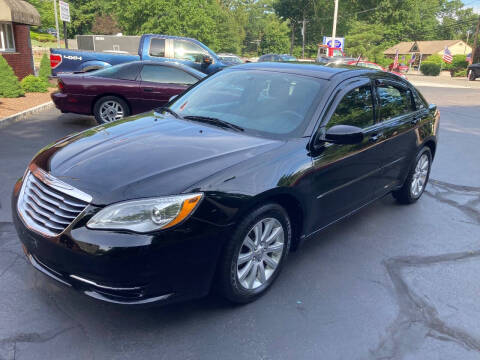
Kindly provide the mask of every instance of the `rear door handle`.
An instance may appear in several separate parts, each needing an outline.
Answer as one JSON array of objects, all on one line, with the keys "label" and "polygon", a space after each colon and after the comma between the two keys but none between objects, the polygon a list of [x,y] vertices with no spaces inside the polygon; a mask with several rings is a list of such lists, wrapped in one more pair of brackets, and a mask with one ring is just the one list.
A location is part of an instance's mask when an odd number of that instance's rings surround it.
[{"label": "rear door handle", "polygon": [[144,92],[153,92],[153,89],[151,88],[144,88],[144,90],[143,88]]},{"label": "rear door handle", "polygon": [[371,141],[369,142],[376,142],[381,139],[383,138],[383,133],[380,133],[376,134],[372,134],[372,135],[369,140]]},{"label": "rear door handle", "polygon": [[414,125],[418,124],[421,120],[421,117],[415,117],[415,118],[411,120],[411,124]]}]

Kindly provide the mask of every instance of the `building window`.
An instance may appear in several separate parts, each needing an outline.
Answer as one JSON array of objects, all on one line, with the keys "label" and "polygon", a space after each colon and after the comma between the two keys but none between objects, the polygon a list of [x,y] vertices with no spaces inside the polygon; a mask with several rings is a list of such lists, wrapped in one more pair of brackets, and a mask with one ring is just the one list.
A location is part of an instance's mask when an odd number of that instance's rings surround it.
[{"label": "building window", "polygon": [[15,52],[15,46],[13,32],[12,24],[10,23],[0,23],[0,51],[9,52]]}]

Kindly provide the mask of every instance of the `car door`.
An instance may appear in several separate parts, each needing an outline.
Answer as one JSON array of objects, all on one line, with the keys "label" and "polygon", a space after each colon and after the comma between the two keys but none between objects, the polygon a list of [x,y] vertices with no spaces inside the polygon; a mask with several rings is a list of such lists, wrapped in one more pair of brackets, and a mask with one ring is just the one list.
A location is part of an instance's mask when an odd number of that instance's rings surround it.
[{"label": "car door", "polygon": [[312,181],[311,210],[317,214],[315,224],[307,224],[307,228],[312,231],[323,227],[339,219],[372,200],[377,183],[380,170],[378,154],[378,144],[376,140],[377,133],[375,129],[375,107],[372,84],[370,80],[365,78],[358,78],[342,85],[336,96],[327,107],[329,110],[326,114],[315,136],[322,139],[329,128],[335,125],[350,125],[362,128],[364,137],[361,143],[350,145],[329,143],[320,141],[319,145],[311,152],[313,170]]},{"label": "car door", "polygon": [[428,116],[428,109],[416,109],[412,91],[406,84],[393,80],[377,79],[375,82],[375,91],[378,105],[377,108],[377,117],[378,121],[377,125],[378,139],[381,145],[380,149],[382,169],[377,189],[377,194],[380,195],[403,183],[408,168],[416,150],[417,137],[415,130],[423,117]]},{"label": "car door", "polygon": [[141,83],[140,88],[143,93],[142,100],[143,111],[147,111],[166,104],[172,96],[180,94],[190,86],[199,80],[185,71],[179,68],[165,64],[144,64],[140,73]]}]

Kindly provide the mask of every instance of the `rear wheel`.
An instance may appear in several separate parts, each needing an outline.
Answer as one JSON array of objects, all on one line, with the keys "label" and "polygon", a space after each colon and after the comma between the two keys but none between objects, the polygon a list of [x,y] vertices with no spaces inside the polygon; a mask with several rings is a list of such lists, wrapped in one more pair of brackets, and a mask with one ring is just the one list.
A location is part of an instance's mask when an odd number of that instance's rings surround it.
[{"label": "rear wheel", "polygon": [[432,162],[432,155],[429,147],[425,147],[417,154],[414,165],[410,170],[408,175],[402,188],[394,192],[393,195],[399,203],[406,204],[410,204],[415,202],[420,198],[424,191],[428,181]]},{"label": "rear wheel", "polygon": [[94,110],[94,115],[96,119],[97,123],[102,124],[122,119],[124,117],[129,115],[129,110],[128,106],[124,100],[118,97],[114,96],[106,96],[101,98],[95,103]]},{"label": "rear wheel", "polygon": [[475,74],[473,70],[468,70],[468,80],[473,81],[477,78],[476,77]]},{"label": "rear wheel", "polygon": [[267,204],[256,209],[243,219],[226,245],[219,263],[218,274],[218,289],[224,297],[235,303],[246,303],[254,300],[266,292],[278,275],[288,254],[291,240],[291,225],[286,211],[280,206],[276,204]]}]

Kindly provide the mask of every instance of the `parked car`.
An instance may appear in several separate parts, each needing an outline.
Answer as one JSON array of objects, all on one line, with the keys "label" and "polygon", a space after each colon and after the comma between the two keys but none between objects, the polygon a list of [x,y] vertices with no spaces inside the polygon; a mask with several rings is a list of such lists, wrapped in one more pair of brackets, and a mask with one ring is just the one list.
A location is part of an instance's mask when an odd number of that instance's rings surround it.
[{"label": "parked car", "polygon": [[99,124],[115,121],[127,116],[143,112],[165,105],[172,96],[182,93],[190,86],[194,84],[207,75],[190,67],[176,63],[144,61],[136,61],[106,68],[84,74],[59,75],[58,80],[59,91],[52,93],[51,97],[57,108],[63,112],[69,112],[88,115],[94,115]]},{"label": "parked car", "polygon": [[169,61],[167,62],[175,61],[191,67],[207,74],[213,73],[222,69],[228,65],[223,63],[214,52],[198,40],[184,37],[149,34],[141,37],[139,45],[138,55],[121,54],[112,52],[97,52],[82,50],[58,49],[50,49],[50,60],[53,77],[63,73],[86,72],[110,66],[133,61],[144,60],[149,60],[161,62]]},{"label": "parked car", "polygon": [[236,65],[244,63],[244,62],[241,58],[234,54],[224,53],[222,53],[217,55],[221,61],[225,64],[230,65]]},{"label": "parked car", "polygon": [[400,203],[413,203],[421,197],[427,183],[436,148],[440,114],[435,105],[430,105],[411,84],[387,72],[284,63],[250,63],[229,68],[210,76],[180,95],[163,110],[113,122],[72,135],[42,149],[33,159],[23,177],[15,185],[12,202],[14,224],[29,261],[43,273],[96,299],[125,304],[174,301],[206,295],[213,286],[230,301],[242,303],[254,300],[264,293],[277,278],[291,248],[375,200],[391,193]]},{"label": "parked car", "polygon": [[291,55],[285,54],[266,54],[261,56],[260,56],[257,61],[258,62],[293,62],[297,61],[297,58]]},{"label": "parked car", "polygon": [[467,74],[468,80],[473,81],[477,78],[479,78],[480,76],[480,63],[475,63],[477,64],[472,64],[468,66],[467,70]]},{"label": "parked car", "polygon": [[348,61],[347,65],[351,65],[355,66],[364,67],[377,70],[384,71],[388,71],[405,79],[407,79],[406,75],[400,72],[388,70],[377,64],[369,61],[363,60],[357,61],[359,60]]}]

